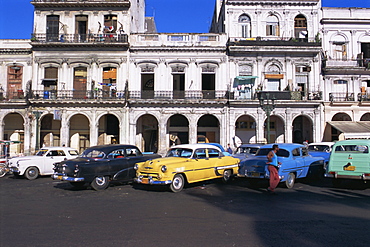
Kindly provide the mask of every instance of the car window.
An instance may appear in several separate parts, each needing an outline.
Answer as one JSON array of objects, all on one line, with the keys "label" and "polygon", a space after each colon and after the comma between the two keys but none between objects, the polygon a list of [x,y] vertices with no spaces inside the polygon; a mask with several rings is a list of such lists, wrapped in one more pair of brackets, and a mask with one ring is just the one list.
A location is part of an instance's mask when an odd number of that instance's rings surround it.
[{"label": "car window", "polygon": [[299,148],[295,148],[297,149],[292,150],[292,155],[295,156],[300,156],[300,152]]},{"label": "car window", "polygon": [[57,150],[57,156],[66,156],[64,151],[62,150]]},{"label": "car window", "polygon": [[109,159],[115,159],[124,158],[125,156],[125,150],[123,149],[119,149],[115,150],[108,154],[107,157]]},{"label": "car window", "polygon": [[317,145],[311,144],[313,145],[309,145],[308,148],[309,151],[326,152],[330,150],[330,147],[327,145]]},{"label": "car window", "polygon": [[69,150],[68,153],[73,156],[78,156],[78,151],[76,150]]},{"label": "car window", "polygon": [[305,147],[301,149],[302,151],[302,156],[307,156],[308,154],[308,149]]},{"label": "car window", "polygon": [[352,153],[369,153],[368,146],[364,145],[340,145],[335,148],[335,152]]},{"label": "car window", "polygon": [[220,155],[220,152],[216,149],[208,149],[208,156],[209,158],[213,158],[217,157],[217,159]]},{"label": "car window", "polygon": [[141,152],[136,148],[126,148],[126,156],[129,157],[141,156]]},{"label": "car window", "polygon": [[58,156],[58,151],[56,150],[53,150],[49,151],[49,153],[47,153],[47,156]]},{"label": "car window", "polygon": [[206,153],[206,149],[205,149],[201,148],[203,149],[196,149],[195,154],[195,158],[199,159],[203,159],[207,158]]},{"label": "car window", "polygon": [[170,149],[167,153],[166,156],[167,157],[177,157],[190,158],[192,154],[192,149],[175,148]]},{"label": "car window", "polygon": [[105,153],[100,150],[91,149],[87,149],[87,151],[86,149],[82,155],[82,157],[95,158],[103,158],[105,157]]},{"label": "car window", "polygon": [[49,151],[46,149],[42,149],[40,150],[36,153],[36,156],[42,156]]}]

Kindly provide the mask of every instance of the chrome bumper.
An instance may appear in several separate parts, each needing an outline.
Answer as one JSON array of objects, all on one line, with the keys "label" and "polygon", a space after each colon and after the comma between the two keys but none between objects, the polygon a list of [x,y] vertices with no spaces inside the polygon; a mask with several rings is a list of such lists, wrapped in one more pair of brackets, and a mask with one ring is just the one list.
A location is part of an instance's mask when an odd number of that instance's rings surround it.
[{"label": "chrome bumper", "polygon": [[70,177],[65,175],[65,174],[56,173],[52,175],[51,174],[52,179],[57,180],[73,182],[82,182],[86,179],[82,178]]},{"label": "chrome bumper", "polygon": [[143,184],[158,185],[167,185],[172,183],[172,180],[160,181],[154,181],[152,177],[147,177],[147,178],[143,176],[139,176],[139,177],[134,178],[134,182]]},{"label": "chrome bumper", "polygon": [[326,173],[325,172],[324,177],[329,178],[333,178],[338,179],[342,178],[343,179],[347,179],[364,180],[370,180],[370,176],[366,176],[365,174],[359,175],[346,175],[330,174]]}]

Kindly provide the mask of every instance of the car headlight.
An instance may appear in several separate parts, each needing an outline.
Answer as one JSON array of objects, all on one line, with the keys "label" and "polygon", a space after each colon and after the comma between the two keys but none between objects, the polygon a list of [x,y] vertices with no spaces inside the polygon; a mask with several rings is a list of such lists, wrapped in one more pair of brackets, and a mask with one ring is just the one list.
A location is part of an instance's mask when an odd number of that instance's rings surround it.
[{"label": "car headlight", "polygon": [[167,167],[165,165],[161,167],[161,170],[163,173],[167,171]]},{"label": "car headlight", "polygon": [[134,170],[138,170],[138,164],[135,164],[134,166]]}]

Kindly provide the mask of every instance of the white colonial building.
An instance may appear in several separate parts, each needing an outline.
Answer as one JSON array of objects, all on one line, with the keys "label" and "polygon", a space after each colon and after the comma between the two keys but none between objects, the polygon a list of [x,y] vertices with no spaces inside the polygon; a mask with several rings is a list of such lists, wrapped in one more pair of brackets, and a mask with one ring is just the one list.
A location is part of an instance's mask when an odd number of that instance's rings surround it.
[{"label": "white colonial building", "polygon": [[88,146],[115,143],[128,143],[138,145],[142,150],[164,153],[171,144],[207,141],[227,144],[273,142],[329,141],[356,136],[357,130],[370,132],[369,90],[370,84],[370,9],[346,8],[321,8],[321,0],[265,0],[261,1],[243,0],[216,0],[215,14],[209,33],[156,33],[154,19],[145,17],[145,1],[113,0],[109,1],[95,0],[34,0],[34,30],[30,40],[0,40],[0,139],[9,139],[23,142],[12,149],[12,153],[29,153],[42,146],[68,145],[83,150]]}]

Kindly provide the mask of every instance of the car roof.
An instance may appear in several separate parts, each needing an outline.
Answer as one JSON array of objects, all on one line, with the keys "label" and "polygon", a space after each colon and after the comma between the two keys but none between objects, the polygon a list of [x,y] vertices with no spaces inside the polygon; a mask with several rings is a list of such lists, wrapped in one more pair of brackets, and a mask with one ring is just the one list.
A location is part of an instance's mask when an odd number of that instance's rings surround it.
[{"label": "car roof", "polygon": [[366,145],[370,145],[370,139],[350,139],[346,140],[338,141],[334,144],[337,146],[338,145],[350,144],[355,145],[361,145],[365,144]]},{"label": "car roof", "polygon": [[77,149],[70,147],[65,147],[54,146],[50,147],[42,147],[38,150],[45,150],[43,149],[54,150],[77,150]]},{"label": "car roof", "polygon": [[137,148],[136,146],[128,144],[109,144],[105,145],[99,145],[90,147],[85,150],[93,149],[102,150],[100,151],[106,152],[106,153],[116,149],[123,148]]},{"label": "car roof", "polygon": [[309,146],[312,145],[326,145],[331,146],[335,144],[335,142],[318,142],[316,143],[312,143],[308,144]]},{"label": "car roof", "polygon": [[242,144],[239,146],[237,147],[254,147],[258,148],[263,146],[266,144]]},{"label": "car roof", "polygon": [[219,147],[212,145],[207,144],[209,143],[205,144],[200,144],[196,143],[198,144],[182,144],[170,147],[172,148],[170,149],[175,148],[186,148],[191,149],[206,148],[210,148],[210,145],[213,149],[214,148],[218,150],[221,151]]},{"label": "car roof", "polygon": [[267,144],[262,146],[261,149],[264,148],[271,148],[272,150],[272,146],[276,144],[277,145],[278,145],[280,149],[285,149],[289,151],[293,150],[300,147],[306,147],[302,144],[294,143],[273,143],[271,144]]}]

